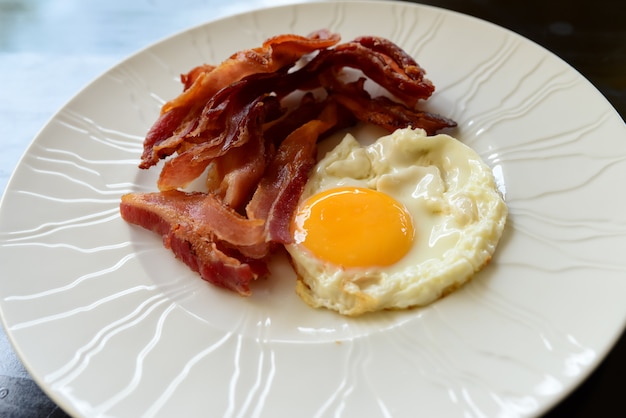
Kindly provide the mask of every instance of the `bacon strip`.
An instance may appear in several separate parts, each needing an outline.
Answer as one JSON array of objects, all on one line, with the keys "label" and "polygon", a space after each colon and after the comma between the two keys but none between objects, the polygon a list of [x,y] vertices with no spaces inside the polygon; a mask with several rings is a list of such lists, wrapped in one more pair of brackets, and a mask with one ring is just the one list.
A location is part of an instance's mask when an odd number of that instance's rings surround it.
[{"label": "bacon strip", "polygon": [[332,98],[347,108],[358,120],[379,126],[391,132],[397,129],[410,127],[424,129],[430,136],[442,129],[456,126],[455,122],[450,119],[433,113],[415,110],[399,104],[384,96],[372,98],[364,87],[365,79],[361,78],[355,82],[346,84],[335,83],[331,93]]},{"label": "bacon strip", "polygon": [[337,112],[335,103],[329,102],[319,118],[306,123],[292,132],[281,144],[265,175],[260,181],[255,193],[245,209],[249,219],[264,219],[267,239],[273,242],[284,244],[292,242],[292,238],[290,230],[290,222],[303,189],[308,179],[309,172],[316,162],[316,144],[319,136],[337,124]]},{"label": "bacon strip", "polygon": [[157,120],[150,129],[147,134],[143,144],[144,148],[139,168],[146,169],[157,163],[160,159],[164,158],[176,151],[179,143],[174,143],[170,145],[164,144],[174,133],[184,121],[188,113],[189,109],[184,107],[180,107],[160,115]]},{"label": "bacon strip", "polygon": [[425,72],[412,57],[394,43],[384,38],[371,36],[363,36],[355,39],[353,42],[358,45],[367,48],[370,54],[377,53],[377,58],[384,62],[384,64],[376,68],[374,72],[368,73],[368,76],[391,92],[393,95],[411,107],[415,106],[419,99],[425,99],[431,96],[435,89],[433,84],[428,80],[424,78]]},{"label": "bacon strip", "polygon": [[403,103],[411,107],[415,106],[419,100],[428,99],[434,91],[434,87],[430,81],[424,78],[424,73],[419,66],[408,64],[397,57],[403,55],[403,51],[396,47],[394,56],[389,56],[368,48],[355,41],[343,44],[334,48],[327,59],[334,69],[335,73],[344,67],[361,70],[365,75],[383,87]]},{"label": "bacon strip", "polygon": [[[231,211],[210,195],[197,193],[188,194],[178,191],[127,194],[122,197],[120,208],[121,217],[127,222],[141,226],[162,236],[165,247],[170,249],[193,270],[200,273],[202,278],[212,283],[235,291],[243,295],[250,294],[249,282],[265,275],[267,271],[263,263],[250,262],[249,258],[264,258],[269,252],[269,247],[264,241],[264,222],[260,220],[249,220]],[[230,249],[234,244],[241,252],[237,254]]]}]

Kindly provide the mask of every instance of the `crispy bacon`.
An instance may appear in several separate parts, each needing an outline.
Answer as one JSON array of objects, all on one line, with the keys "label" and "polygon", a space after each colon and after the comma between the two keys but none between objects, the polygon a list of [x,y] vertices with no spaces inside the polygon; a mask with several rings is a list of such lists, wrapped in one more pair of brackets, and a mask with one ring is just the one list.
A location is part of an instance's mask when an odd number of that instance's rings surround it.
[{"label": "crispy bacon", "polygon": [[213,159],[223,156],[232,148],[239,147],[250,141],[262,141],[262,125],[268,115],[276,112],[279,106],[278,102],[270,96],[255,97],[248,103],[241,101],[232,106],[232,112],[228,112],[224,118],[224,129],[221,133],[205,142],[192,147],[166,162],[163,167],[157,185],[160,190],[165,191],[185,187],[203,173]]},{"label": "crispy bacon", "polygon": [[176,143],[166,144],[167,140],[170,138],[183,122],[188,113],[188,108],[180,107],[160,115],[147,134],[143,144],[144,148],[139,167],[145,169],[155,164],[161,159],[166,157],[176,151],[178,144]]},{"label": "crispy bacon", "polygon": [[371,97],[364,87],[365,78],[363,78],[351,83],[334,83],[330,95],[338,102],[346,108],[358,119],[363,122],[379,126],[391,132],[397,129],[411,127],[424,129],[430,136],[442,129],[456,126],[455,122],[448,118],[429,112],[414,110],[397,103],[385,96]]},{"label": "crispy bacon", "polygon": [[[269,252],[269,248],[264,239],[264,221],[246,219],[228,208],[210,195],[201,193],[186,193],[179,191],[164,192],[127,194],[122,197],[120,212],[123,219],[127,222],[141,226],[162,236],[164,245],[171,250],[194,271],[199,272],[204,279],[219,286],[228,288],[244,295],[250,294],[249,282],[268,273],[263,263],[250,262],[252,258],[259,259],[265,257]],[[239,249],[239,255],[232,250],[235,245]]]},{"label": "crispy bacon", "polygon": [[265,230],[267,238],[273,242],[284,244],[292,242],[290,230],[290,222],[303,189],[308,179],[308,175],[316,160],[316,147],[317,139],[325,132],[333,128],[337,123],[336,103],[330,101],[317,119],[307,122],[292,132],[281,144],[265,175],[260,182],[246,209],[246,213],[250,219],[265,219]]},{"label": "crispy bacon", "polygon": [[396,97],[411,107],[415,106],[420,99],[425,99],[431,96],[435,89],[433,84],[428,80],[424,78],[425,72],[409,54],[392,42],[384,38],[371,36],[363,36],[355,39],[353,44],[360,45],[355,48],[366,47],[370,55],[376,53],[380,64],[372,68],[373,72],[364,71],[368,76],[391,92]]},{"label": "crispy bacon", "polygon": [[[293,66],[303,55],[335,45],[340,39],[340,35],[324,30],[319,30],[306,37],[295,35],[280,35],[269,39],[263,43],[262,47],[237,52],[216,67],[206,65],[197,67],[181,78],[185,88],[183,93],[163,105],[160,118],[156,121],[156,125],[164,124],[164,127],[154,127],[149,131],[144,144],[144,150],[140,167],[148,168],[156,164],[163,156],[163,150],[152,150],[163,142],[168,142],[167,150],[175,150],[185,136],[193,127],[193,123],[208,101],[220,90],[252,74],[273,72],[285,67]],[[178,129],[171,123],[172,119],[178,121]]]},{"label": "crispy bacon", "polygon": [[339,45],[331,50],[325,50],[326,54],[321,54],[310,64],[322,67],[331,67],[335,78],[341,69],[346,67],[361,71],[373,81],[386,89],[402,103],[413,108],[419,100],[424,100],[430,97],[434,91],[434,87],[430,81],[424,78],[425,72],[413,62],[402,59],[406,53],[396,46],[393,50],[393,55],[389,56],[368,47],[357,40]]},{"label": "crispy bacon", "polygon": [[[396,44],[379,37],[361,37],[339,45],[339,35],[323,30],[307,36],[283,35],[268,39],[261,47],[235,53],[218,66],[203,64],[182,75],[183,92],[163,106],[161,114],[146,136],[140,167],[146,169],[166,158],[157,183],[160,192],[123,195],[120,209],[123,219],[160,234],[166,247],[206,280],[244,295],[250,294],[249,282],[267,274],[266,261],[274,247],[292,242],[290,223],[316,157],[316,145],[319,138],[360,121],[378,125],[390,131],[404,127],[422,128],[430,134],[457,124],[448,118],[416,109],[416,104],[432,95],[434,87],[416,61]],[[206,192],[187,192],[179,191],[206,172]],[[365,87],[366,79],[376,83],[388,93],[372,97]]]}]

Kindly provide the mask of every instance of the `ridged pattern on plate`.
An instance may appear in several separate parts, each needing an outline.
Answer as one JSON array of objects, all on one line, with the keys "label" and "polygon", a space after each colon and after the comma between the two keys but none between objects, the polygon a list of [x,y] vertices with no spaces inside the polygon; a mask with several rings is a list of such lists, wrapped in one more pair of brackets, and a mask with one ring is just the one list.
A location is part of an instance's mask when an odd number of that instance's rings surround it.
[{"label": "ridged pattern on plate", "polygon": [[[539,414],[574,387],[599,361],[623,326],[626,261],[622,255],[626,233],[625,199],[616,193],[626,175],[625,124],[588,82],[561,61],[517,35],[478,20],[437,9],[394,2],[299,4],[239,15],[190,30],[139,53],[91,84],[56,115],[30,147],[10,184],[0,214],[0,304],[8,332],[35,378],[70,413],[87,416],[227,416],[382,416],[530,416]],[[235,50],[255,46],[270,35],[288,32],[306,33],[325,26],[348,38],[365,33],[390,37],[418,59],[438,88],[427,106],[460,122],[455,136],[475,148],[492,167],[510,208],[510,220],[493,263],[464,288],[427,308],[405,312],[386,312],[352,320],[304,306],[293,293],[293,273],[283,258],[272,263],[273,279],[258,285],[252,298],[244,299],[207,285],[171,256],[154,234],[124,224],[118,213],[119,197],[125,192],[155,190],[156,172],[136,169],[144,135],[164,101],[181,91],[176,76],[202,62],[218,62]]]}]

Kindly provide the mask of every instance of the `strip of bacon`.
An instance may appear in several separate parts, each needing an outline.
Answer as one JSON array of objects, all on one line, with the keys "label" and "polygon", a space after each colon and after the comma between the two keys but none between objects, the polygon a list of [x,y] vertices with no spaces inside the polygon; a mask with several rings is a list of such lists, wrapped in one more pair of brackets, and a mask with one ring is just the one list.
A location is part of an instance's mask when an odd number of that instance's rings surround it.
[{"label": "strip of bacon", "polygon": [[337,124],[337,107],[335,102],[329,102],[319,118],[308,122],[293,131],[281,144],[265,175],[260,182],[246,209],[246,213],[249,219],[264,219],[267,239],[273,242],[284,244],[292,242],[290,227],[291,218],[296,208],[310,171],[316,162],[317,140],[319,136],[331,129]]},{"label": "strip of bacon", "polygon": [[414,107],[418,101],[428,99],[434,91],[434,87],[431,81],[425,78],[425,72],[406,52],[396,45],[382,38],[361,37],[353,41],[340,44],[331,49],[322,50],[305,65],[278,80],[274,88],[278,92],[291,89],[295,86],[303,90],[309,90],[320,86],[325,87],[328,80],[336,79],[341,77],[340,71],[346,68],[358,70],[392,94],[398,101],[410,107]]},{"label": "strip of bacon", "polygon": [[179,143],[175,141],[168,145],[166,142],[183,123],[189,112],[189,108],[180,107],[160,115],[148,132],[144,141],[143,147],[144,147],[139,168],[146,169],[157,163],[160,159],[164,158],[173,153],[177,150]]},{"label": "strip of bacon", "polygon": [[[251,258],[260,259],[269,254],[269,247],[264,238],[264,221],[246,219],[228,208],[210,195],[198,193],[185,193],[178,191],[127,194],[122,197],[120,208],[121,217],[127,222],[141,226],[162,236],[165,247],[170,249],[193,270],[200,273],[202,278],[212,283],[235,291],[243,295],[250,294],[249,282],[267,274],[267,270],[263,262],[251,262]],[[236,246],[238,251],[231,250]]]},{"label": "strip of bacon", "polygon": [[[420,99],[425,99],[431,96],[435,89],[431,81],[424,78],[426,73],[424,69],[405,51],[397,45],[385,38],[372,36],[364,36],[354,39],[353,43],[366,48],[370,51],[370,55],[376,53],[378,58],[386,63],[374,72],[367,75],[389,90],[394,96],[402,101],[410,107],[414,107]],[[387,66],[393,69],[388,71]]]},{"label": "strip of bacon", "polygon": [[345,67],[356,69],[361,71],[368,77],[386,89],[397,99],[408,106],[414,107],[419,100],[424,100],[430,97],[434,91],[434,87],[430,81],[423,78],[423,73],[409,77],[406,72],[407,68],[402,67],[389,56],[374,51],[355,42],[350,42],[338,46],[334,49],[330,61],[336,72]]},{"label": "strip of bacon", "polygon": [[457,123],[452,120],[433,113],[411,109],[384,96],[372,98],[364,87],[365,79],[361,78],[355,82],[346,84],[340,83],[335,83],[331,92],[331,97],[351,111],[353,115],[361,121],[379,126],[391,132],[397,129],[410,127],[423,129],[431,136],[441,129],[454,127]]}]

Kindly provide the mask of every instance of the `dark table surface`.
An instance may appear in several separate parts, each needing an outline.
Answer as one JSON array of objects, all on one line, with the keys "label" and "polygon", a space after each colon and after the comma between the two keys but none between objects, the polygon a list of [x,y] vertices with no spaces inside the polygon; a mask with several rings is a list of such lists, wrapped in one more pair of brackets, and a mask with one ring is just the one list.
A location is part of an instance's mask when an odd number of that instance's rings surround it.
[{"label": "dark table surface", "polygon": [[[175,2],[112,0],[102,2],[75,0],[60,1],[0,0],[0,135],[4,150],[0,155],[0,192],[4,191],[11,174],[29,143],[46,121],[78,91],[94,78],[130,54],[162,38],[189,27],[218,17],[265,6],[292,2],[272,0],[180,0]],[[424,0],[416,3],[433,5],[475,16],[512,30],[536,42],[559,56],[580,72],[597,87],[624,118],[626,114],[626,13],[623,0],[540,0]],[[626,337],[622,336],[608,356],[586,381],[550,412],[545,417],[593,417],[626,416],[623,400],[626,371]],[[66,417],[65,413],[38,388],[14,352],[4,332],[0,329],[0,417]]]}]

